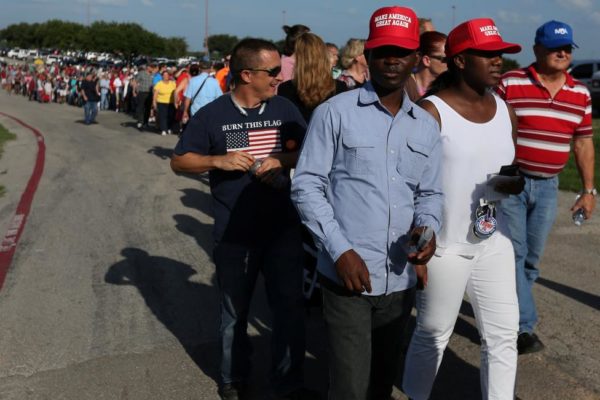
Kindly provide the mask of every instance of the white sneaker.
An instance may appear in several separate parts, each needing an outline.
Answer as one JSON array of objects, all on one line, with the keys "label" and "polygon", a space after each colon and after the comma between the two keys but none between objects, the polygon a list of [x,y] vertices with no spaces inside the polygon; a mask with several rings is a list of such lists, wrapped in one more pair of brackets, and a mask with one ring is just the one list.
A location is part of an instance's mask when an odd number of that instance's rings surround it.
[{"label": "white sneaker", "polygon": [[162,136],[166,136],[167,134],[167,132],[166,131],[162,131],[161,134]]},{"label": "white sneaker", "polygon": [[172,135],[172,130],[170,129],[167,131],[168,135]]},{"label": "white sneaker", "polygon": [[142,128],[143,124],[138,122],[137,124],[137,128],[140,129]]}]

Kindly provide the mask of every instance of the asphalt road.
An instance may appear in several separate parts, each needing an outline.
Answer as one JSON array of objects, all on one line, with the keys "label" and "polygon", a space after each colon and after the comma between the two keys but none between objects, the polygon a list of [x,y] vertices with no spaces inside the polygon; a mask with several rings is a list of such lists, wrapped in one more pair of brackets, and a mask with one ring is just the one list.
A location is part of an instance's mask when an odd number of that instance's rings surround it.
[{"label": "asphalt road", "polygon": [[[214,265],[210,262],[212,221],[207,180],[201,176],[175,176],[170,170],[168,160],[177,138],[136,131],[130,117],[112,112],[100,112],[97,125],[83,126],[83,110],[68,106],[35,103],[0,92],[0,110],[23,120],[43,132],[47,148],[45,168],[26,226],[0,296],[0,400],[54,399],[217,399],[218,353],[218,295],[214,283]],[[545,352],[519,357],[517,392],[521,399],[600,399],[600,286],[599,281],[600,218],[596,217],[579,228],[570,223],[568,210],[573,194],[560,193],[560,213],[543,258],[542,277],[535,289],[540,316],[539,335],[547,346]],[[470,307],[466,300],[434,389],[433,399],[479,399],[479,342]],[[8,145],[0,163],[0,181],[8,191],[0,200],[0,235],[4,236],[35,160],[35,138],[28,130],[2,116],[0,122],[19,137]],[[253,305],[251,327],[255,364],[251,398],[262,399],[268,387],[269,316],[260,287]],[[307,314],[309,340],[306,361],[307,385],[325,392],[327,384],[327,356],[322,321],[318,308]]]}]

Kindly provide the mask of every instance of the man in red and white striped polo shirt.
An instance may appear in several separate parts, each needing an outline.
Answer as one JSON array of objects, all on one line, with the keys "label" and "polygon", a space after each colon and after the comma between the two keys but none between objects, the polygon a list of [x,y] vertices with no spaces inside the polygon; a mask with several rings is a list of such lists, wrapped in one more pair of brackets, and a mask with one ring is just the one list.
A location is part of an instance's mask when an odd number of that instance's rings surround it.
[{"label": "man in red and white striped polo shirt", "polygon": [[558,176],[569,159],[570,147],[572,140],[575,159],[582,182],[581,196],[572,207],[572,212],[582,208],[586,218],[590,218],[595,206],[593,133],[591,123],[591,101],[589,92],[585,85],[574,79],[567,71],[571,61],[572,48],[576,47],[570,25],[557,21],[549,21],[536,30],[534,50],[536,61],[530,67],[504,73],[497,91],[514,109],[518,117],[518,131],[515,160],[526,180],[525,190],[520,194],[511,196],[502,202],[502,209],[507,218],[512,237],[516,260],[516,275],[520,314],[520,326],[517,346],[520,354],[536,352],[545,347],[533,331],[538,318],[532,292],[533,284],[539,275],[538,264],[556,215],[557,205]]}]

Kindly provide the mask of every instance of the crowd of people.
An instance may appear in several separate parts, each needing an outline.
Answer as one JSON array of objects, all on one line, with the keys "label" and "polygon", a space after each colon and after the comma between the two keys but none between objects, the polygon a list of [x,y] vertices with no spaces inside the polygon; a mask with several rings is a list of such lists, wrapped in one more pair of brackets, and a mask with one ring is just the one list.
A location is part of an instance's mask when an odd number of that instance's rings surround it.
[{"label": "crowd of people", "polygon": [[98,110],[133,111],[139,128],[145,129],[155,114],[161,135],[183,129],[170,164],[174,172],[209,173],[214,209],[214,260],[220,297],[221,375],[219,394],[224,400],[242,399],[248,383],[251,351],[247,332],[250,303],[259,274],[263,274],[268,303],[272,312],[271,387],[273,399],[319,399],[318,393],[304,387],[303,366],[305,352],[303,276],[307,265],[306,245],[314,256],[329,347],[329,400],[388,400],[401,365],[403,336],[413,305],[417,310],[417,322],[406,356],[402,389],[411,400],[428,399],[465,294],[470,298],[481,339],[481,389],[483,398],[514,400],[517,356],[542,350],[544,346],[534,331],[538,320],[531,286],[539,274],[539,260],[557,211],[557,177],[569,157],[571,141],[583,188],[572,208],[591,218],[596,202],[590,96],[586,87],[567,73],[575,43],[571,26],[559,21],[546,22],[533,34],[535,59],[530,66],[502,74],[502,54],[520,52],[521,45],[504,41],[493,19],[479,18],[463,22],[446,34],[435,31],[430,20],[419,19],[410,8],[396,6],[377,9],[370,18],[368,39],[350,39],[341,50],[312,32],[306,25],[285,26],[286,40],[283,56],[271,42],[249,37],[238,43],[217,71],[196,64],[176,70],[154,65],[117,71],[3,68],[3,84],[7,90],[28,95],[33,100],[85,105],[87,123]]},{"label": "crowd of people", "polygon": [[[166,134],[180,131],[183,114],[184,92],[190,79],[201,72],[213,78],[220,88],[219,95],[227,89],[228,70],[226,59],[224,62],[195,64],[171,67],[165,65],[151,64],[138,66],[97,67],[90,65],[60,65],[56,63],[49,66],[42,64],[12,64],[4,63],[0,65],[0,74],[3,89],[13,95],[22,95],[33,101],[41,103],[56,103],[85,108],[87,102],[94,102],[97,109],[95,115],[99,111],[110,111],[131,114],[143,125],[138,128],[152,128],[153,123],[161,134]],[[86,77],[90,78],[94,85],[91,91],[86,94],[84,90]],[[212,102],[216,95],[212,94],[207,98]],[[155,98],[155,93],[159,93],[161,98]],[[86,119],[86,123],[91,123],[96,121]]]},{"label": "crowd of people", "polygon": [[[465,294],[471,302],[481,339],[481,392],[485,399],[514,399],[518,355],[540,351],[544,346],[534,330],[537,319],[531,288],[538,274],[539,259],[556,213],[557,177],[569,156],[569,141],[574,140],[575,159],[582,177],[582,192],[571,211],[582,209],[588,219],[595,206],[590,92],[567,73],[574,44],[571,26],[553,20],[539,27],[534,40],[536,59],[529,67],[502,75],[502,54],[519,52],[522,46],[504,41],[493,20],[485,17],[466,21],[447,34],[435,31],[430,20],[419,21],[411,8],[385,6],[371,16],[368,40],[352,39],[341,49],[325,42],[305,25],[286,27],[286,50],[281,58],[273,45],[255,38],[241,41],[231,55],[232,90],[196,112],[177,144],[171,163],[174,172],[209,173],[215,207],[214,258],[221,297],[222,362],[220,395],[224,399],[239,399],[245,391],[250,365],[247,326],[248,308],[258,273],[262,273],[273,318],[272,389],[276,399],[313,399],[319,396],[303,387],[302,366],[304,349],[301,280],[306,257],[302,257],[301,240],[315,257],[329,348],[329,399],[389,399],[400,365],[404,329],[416,300],[417,322],[404,365],[403,390],[412,400],[428,399]],[[296,170],[289,184],[290,168]]]}]

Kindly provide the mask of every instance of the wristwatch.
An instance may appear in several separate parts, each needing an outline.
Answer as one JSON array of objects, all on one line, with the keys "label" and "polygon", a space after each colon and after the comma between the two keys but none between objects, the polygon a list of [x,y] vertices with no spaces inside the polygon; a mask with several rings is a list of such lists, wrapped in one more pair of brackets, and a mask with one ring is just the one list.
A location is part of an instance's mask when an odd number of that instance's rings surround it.
[{"label": "wristwatch", "polygon": [[580,194],[590,194],[595,197],[597,196],[598,192],[596,188],[591,188],[593,189],[585,189],[581,190]]}]

